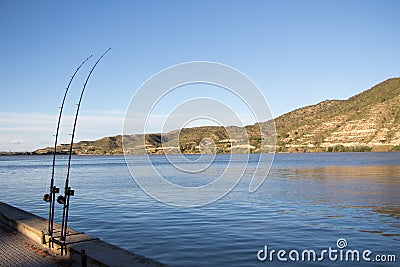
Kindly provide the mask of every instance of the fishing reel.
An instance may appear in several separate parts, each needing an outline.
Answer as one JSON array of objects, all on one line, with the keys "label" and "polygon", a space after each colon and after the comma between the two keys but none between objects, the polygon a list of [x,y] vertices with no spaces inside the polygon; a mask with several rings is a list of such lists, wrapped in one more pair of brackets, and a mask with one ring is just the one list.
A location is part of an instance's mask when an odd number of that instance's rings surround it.
[{"label": "fishing reel", "polygon": [[50,202],[51,200],[50,194],[46,194],[43,196],[43,200],[46,202]]},{"label": "fishing reel", "polygon": [[[57,203],[64,205],[66,204],[66,197],[62,195],[59,195],[57,198]],[[74,190],[73,190],[70,188],[68,188],[65,193],[66,196],[74,196]]]},{"label": "fishing reel", "polygon": [[46,194],[43,196],[43,200],[46,202],[50,202],[51,200],[51,194],[55,194],[59,193],[59,188],[58,188],[55,186],[50,189],[50,194]]},{"label": "fishing reel", "polygon": [[65,204],[65,197],[61,195],[60,194],[57,198],[57,203],[61,204]]}]

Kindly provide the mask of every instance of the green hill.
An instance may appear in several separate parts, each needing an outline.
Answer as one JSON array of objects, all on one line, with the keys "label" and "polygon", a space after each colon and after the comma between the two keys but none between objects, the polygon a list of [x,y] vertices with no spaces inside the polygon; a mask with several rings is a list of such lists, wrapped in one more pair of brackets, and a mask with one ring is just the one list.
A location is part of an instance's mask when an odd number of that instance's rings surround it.
[{"label": "green hill", "polygon": [[[294,110],[275,119],[276,131],[276,152],[311,152],[334,151],[385,151],[400,150],[400,78],[391,78],[361,93],[346,100],[327,100],[317,104]],[[257,153],[261,151],[262,139],[260,135],[259,123],[242,128],[233,126],[225,127],[207,126],[182,129],[163,134],[158,133],[142,135],[135,135],[125,136],[124,140],[132,153],[176,153],[180,151],[184,153],[210,153],[215,152],[220,153],[239,152],[248,152]],[[94,141],[84,141],[74,144],[74,153],[81,154],[122,154],[122,135],[111,137],[107,137]],[[45,154],[52,153],[53,148],[45,148],[34,151],[35,154]],[[59,153],[65,153],[69,147],[61,145],[57,149]],[[271,124],[263,122],[261,126],[266,126],[271,128]],[[228,132],[235,136],[233,141]],[[249,138],[247,142],[246,134]]]}]

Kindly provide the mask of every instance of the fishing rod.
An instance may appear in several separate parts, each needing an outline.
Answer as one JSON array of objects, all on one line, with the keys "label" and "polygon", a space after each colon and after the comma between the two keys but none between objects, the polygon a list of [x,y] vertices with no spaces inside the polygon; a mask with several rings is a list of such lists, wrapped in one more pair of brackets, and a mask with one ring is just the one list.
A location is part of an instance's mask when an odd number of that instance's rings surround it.
[{"label": "fishing rod", "polygon": [[[57,199],[57,203],[63,204],[63,212],[62,219],[61,232],[60,239],[65,246],[67,232],[68,216],[70,200],[70,196],[74,196],[74,192],[69,185],[70,173],[71,162],[73,146],[76,128],[78,116],[83,95],[89,79],[92,73],[97,65],[100,61],[111,49],[111,47],[105,51],[95,63],[89,73],[83,86],[77,107],[75,117],[73,128],[69,150],[67,173],[65,182],[64,191],[64,196],[60,195]],[[61,249],[61,255],[63,252],[63,245]]]},{"label": "fishing rod", "polygon": [[54,185],[55,169],[58,139],[62,115],[65,102],[70,86],[75,76],[79,70],[93,55],[88,56],[77,68],[71,77],[65,91],[60,108],[58,120],[55,137],[53,156],[52,166],[52,170],[50,184],[50,193],[43,196],[43,200],[50,203],[49,205],[48,226],[48,236],[52,237],[53,233],[54,226],[53,221],[54,223],[55,194],[59,193],[59,188]]}]

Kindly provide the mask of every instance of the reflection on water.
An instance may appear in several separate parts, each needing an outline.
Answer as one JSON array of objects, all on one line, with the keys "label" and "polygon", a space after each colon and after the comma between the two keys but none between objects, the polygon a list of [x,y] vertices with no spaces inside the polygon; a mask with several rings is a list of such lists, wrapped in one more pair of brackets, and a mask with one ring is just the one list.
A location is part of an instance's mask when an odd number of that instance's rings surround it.
[{"label": "reflection on water", "polygon": [[[368,218],[367,212],[373,212],[396,219],[398,221],[388,220],[383,217],[380,222],[385,224],[389,224],[392,229],[397,228],[394,233],[393,230],[386,231],[373,229],[365,229],[369,224],[355,225],[349,229],[385,236],[399,236],[400,222],[400,165],[380,165],[376,166],[330,166],[294,168],[290,169],[286,168],[277,168],[273,174],[276,176],[302,182],[296,183],[297,190],[293,191],[296,197],[300,198],[312,205],[319,205],[325,202],[331,209],[344,209],[340,214],[347,213],[352,214],[356,218],[362,219]],[[343,218],[344,215],[335,214],[332,210],[329,209],[321,214],[326,218]]]},{"label": "reflection on water", "polygon": [[[383,206],[374,206],[376,207],[371,207],[373,210],[379,213],[380,213],[394,217],[396,219],[400,220],[400,208],[399,206],[395,207],[387,206],[381,207]],[[400,224],[399,224],[396,226],[400,228]]]},{"label": "reflection on water", "polygon": [[400,182],[398,178],[400,173],[400,166],[387,165],[385,166],[327,166],[311,168],[301,168],[285,169],[279,170],[283,176],[287,176],[289,178],[296,178],[301,179],[305,178],[310,179],[341,179],[339,180],[348,179],[371,179],[372,182],[395,183],[400,186]]}]

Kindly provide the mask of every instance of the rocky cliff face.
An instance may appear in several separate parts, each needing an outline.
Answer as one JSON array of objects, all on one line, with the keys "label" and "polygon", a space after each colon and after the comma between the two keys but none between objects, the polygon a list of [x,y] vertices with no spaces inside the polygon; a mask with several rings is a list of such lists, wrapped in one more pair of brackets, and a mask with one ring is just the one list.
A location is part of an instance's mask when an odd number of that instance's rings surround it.
[{"label": "rocky cliff face", "polygon": [[[276,131],[276,152],[312,152],[335,151],[387,151],[400,150],[400,78],[391,78],[361,93],[346,100],[329,100],[313,105],[294,110],[275,119]],[[255,124],[244,128],[234,127],[229,127],[229,132],[235,132],[236,140],[229,139],[228,131],[224,128],[207,126],[183,129],[164,134],[145,134],[145,144],[139,142],[143,136],[137,135],[126,136],[133,148],[145,147],[142,149],[133,149],[131,153],[176,153],[180,151],[184,153],[208,153],[215,152],[219,153],[242,152],[260,152],[261,148],[259,125]],[[82,141],[74,145],[74,153],[81,154],[122,154],[122,135],[113,137],[107,137],[94,141]],[[36,154],[43,154],[52,153],[53,148],[46,148],[35,151]],[[57,150],[60,153],[65,153],[69,148],[60,145]],[[242,142],[248,134],[250,142]]]},{"label": "rocky cliff face", "polygon": [[283,151],[351,151],[366,150],[385,151],[395,149],[400,145],[400,78],[394,78],[385,81],[364,92],[352,97],[347,100],[341,100],[325,101],[318,104],[299,109],[279,117],[275,120],[277,129],[277,138],[278,150]]}]

